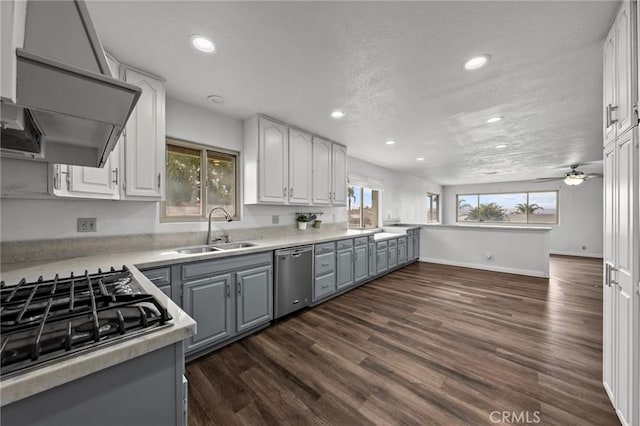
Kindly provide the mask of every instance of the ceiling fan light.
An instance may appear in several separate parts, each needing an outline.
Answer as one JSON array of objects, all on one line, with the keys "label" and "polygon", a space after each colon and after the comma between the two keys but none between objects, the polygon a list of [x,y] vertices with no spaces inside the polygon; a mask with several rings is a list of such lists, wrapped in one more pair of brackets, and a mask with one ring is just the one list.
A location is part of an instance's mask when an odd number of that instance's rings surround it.
[{"label": "ceiling fan light", "polygon": [[567,185],[572,186],[580,185],[584,180],[584,177],[580,176],[571,175],[567,175],[564,179],[564,183]]}]

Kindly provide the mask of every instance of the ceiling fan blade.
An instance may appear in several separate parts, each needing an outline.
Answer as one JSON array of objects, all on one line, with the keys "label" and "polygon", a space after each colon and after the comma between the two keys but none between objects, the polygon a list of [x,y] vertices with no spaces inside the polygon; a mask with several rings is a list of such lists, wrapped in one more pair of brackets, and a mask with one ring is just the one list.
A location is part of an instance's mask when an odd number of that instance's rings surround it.
[{"label": "ceiling fan blade", "polygon": [[589,173],[584,176],[585,179],[594,178],[603,177],[603,175],[599,173]]},{"label": "ceiling fan blade", "polygon": [[541,183],[555,181],[563,180],[565,178],[563,177],[556,177],[554,178],[536,178],[534,181],[534,183]]}]

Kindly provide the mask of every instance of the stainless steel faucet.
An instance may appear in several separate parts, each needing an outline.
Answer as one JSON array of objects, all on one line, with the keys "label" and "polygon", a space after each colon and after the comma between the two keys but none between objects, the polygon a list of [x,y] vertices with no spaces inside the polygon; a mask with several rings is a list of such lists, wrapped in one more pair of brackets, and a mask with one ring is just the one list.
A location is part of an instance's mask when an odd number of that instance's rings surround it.
[{"label": "stainless steel faucet", "polygon": [[[229,222],[233,221],[232,217],[228,211],[222,207],[218,206],[211,209],[208,215],[208,232],[207,237],[206,244],[212,244],[211,238],[212,226],[212,216],[213,212],[217,210],[221,210],[224,214],[226,221]],[[216,242],[220,241],[225,242],[229,242],[229,238],[227,234],[221,238],[216,241]]]}]

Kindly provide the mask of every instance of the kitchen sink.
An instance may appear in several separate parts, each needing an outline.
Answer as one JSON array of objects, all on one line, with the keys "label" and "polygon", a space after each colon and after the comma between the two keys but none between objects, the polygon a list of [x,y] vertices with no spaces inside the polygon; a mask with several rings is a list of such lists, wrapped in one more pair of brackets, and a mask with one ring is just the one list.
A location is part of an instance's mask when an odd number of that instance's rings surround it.
[{"label": "kitchen sink", "polygon": [[213,252],[223,251],[224,250],[216,247],[217,246],[206,245],[202,245],[204,246],[200,246],[188,247],[175,250],[179,253],[186,254],[208,253]]},{"label": "kitchen sink", "polygon": [[244,248],[252,247],[256,246],[256,244],[243,242],[234,242],[232,243],[227,243],[215,244],[213,247],[217,249],[222,251],[227,250],[237,249]]},{"label": "kitchen sink", "polygon": [[211,245],[194,246],[176,249],[177,252],[183,254],[194,254],[205,253],[218,252],[237,249],[246,248],[255,246],[257,244],[242,242],[234,242],[232,243],[222,243]]}]

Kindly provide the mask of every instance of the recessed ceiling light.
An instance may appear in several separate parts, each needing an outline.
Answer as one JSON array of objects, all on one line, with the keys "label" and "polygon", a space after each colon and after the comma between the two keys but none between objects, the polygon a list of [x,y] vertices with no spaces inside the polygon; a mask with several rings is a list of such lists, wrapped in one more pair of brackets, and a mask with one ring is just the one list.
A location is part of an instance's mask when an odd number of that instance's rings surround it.
[{"label": "recessed ceiling light", "polygon": [[395,143],[395,141],[391,140],[387,140],[385,143],[385,144],[390,145],[396,144]]},{"label": "recessed ceiling light", "polygon": [[416,160],[419,161],[423,161],[426,159],[423,157],[417,157]]},{"label": "recessed ceiling light", "polygon": [[480,68],[486,65],[489,59],[489,55],[481,55],[474,57],[465,62],[464,67],[467,70],[475,70]]},{"label": "recessed ceiling light", "polygon": [[338,110],[331,112],[331,117],[338,119],[343,118],[346,114],[342,111]]},{"label": "recessed ceiling light", "polygon": [[507,147],[509,145],[503,144],[498,144],[500,145],[496,145],[495,148],[498,149],[502,149]]},{"label": "recessed ceiling light", "polygon": [[193,46],[197,49],[203,52],[208,53],[213,53],[215,50],[215,46],[213,42],[209,39],[203,36],[197,35],[193,35],[190,39]]},{"label": "recessed ceiling light", "polygon": [[207,97],[207,100],[213,103],[219,104],[223,104],[225,102],[225,98],[221,96],[217,95],[211,95]]},{"label": "recessed ceiling light", "polygon": [[489,124],[498,122],[502,120],[504,118],[501,116],[495,116],[490,118],[485,122],[489,123]]}]

